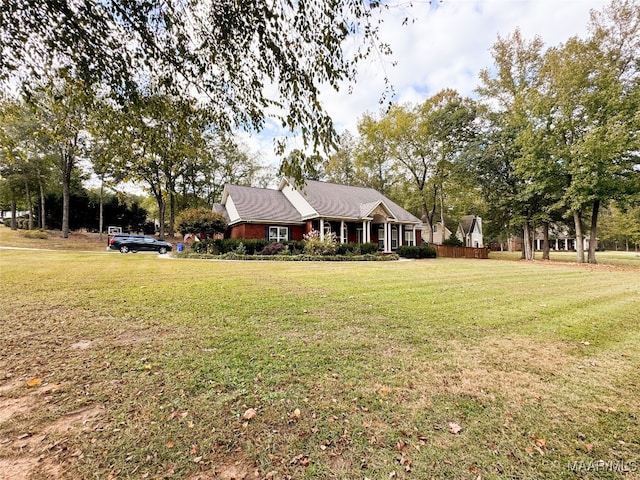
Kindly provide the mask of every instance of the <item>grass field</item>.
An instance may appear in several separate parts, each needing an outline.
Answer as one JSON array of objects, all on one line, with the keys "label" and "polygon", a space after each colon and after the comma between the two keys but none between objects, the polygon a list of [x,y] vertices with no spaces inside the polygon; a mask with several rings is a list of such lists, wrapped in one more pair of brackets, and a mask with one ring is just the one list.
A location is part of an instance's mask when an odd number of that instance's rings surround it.
[{"label": "grass field", "polygon": [[[640,478],[640,272],[633,259],[623,266],[486,260],[432,260],[360,263],[234,262],[188,260],[104,252],[103,247],[66,251],[0,250],[2,348],[0,352],[0,478],[31,478],[344,479],[434,478],[491,479]],[[0,227],[0,246],[13,242],[4,227]]]}]

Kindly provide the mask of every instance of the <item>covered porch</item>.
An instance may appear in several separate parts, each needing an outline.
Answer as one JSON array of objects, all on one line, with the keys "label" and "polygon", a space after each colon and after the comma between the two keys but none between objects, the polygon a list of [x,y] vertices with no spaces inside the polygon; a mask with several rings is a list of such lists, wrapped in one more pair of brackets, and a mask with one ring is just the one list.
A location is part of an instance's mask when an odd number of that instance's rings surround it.
[{"label": "covered porch", "polygon": [[417,224],[407,224],[394,221],[388,218],[373,218],[356,221],[341,219],[330,219],[320,218],[307,221],[307,233],[313,230],[320,232],[320,237],[323,241],[328,235],[335,235],[335,240],[339,243],[377,243],[381,252],[390,253],[402,245],[413,246],[421,244],[421,230]]}]

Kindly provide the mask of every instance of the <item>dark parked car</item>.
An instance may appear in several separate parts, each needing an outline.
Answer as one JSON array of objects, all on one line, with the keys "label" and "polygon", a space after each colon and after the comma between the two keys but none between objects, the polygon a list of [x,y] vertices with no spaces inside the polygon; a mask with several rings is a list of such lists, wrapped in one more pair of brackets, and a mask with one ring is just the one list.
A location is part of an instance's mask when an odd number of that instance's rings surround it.
[{"label": "dark parked car", "polygon": [[156,251],[161,254],[164,254],[172,250],[172,246],[169,242],[158,240],[150,236],[138,235],[116,234],[109,241],[109,248],[113,250],[118,250],[122,253],[126,253],[130,252],[135,253],[141,251]]}]

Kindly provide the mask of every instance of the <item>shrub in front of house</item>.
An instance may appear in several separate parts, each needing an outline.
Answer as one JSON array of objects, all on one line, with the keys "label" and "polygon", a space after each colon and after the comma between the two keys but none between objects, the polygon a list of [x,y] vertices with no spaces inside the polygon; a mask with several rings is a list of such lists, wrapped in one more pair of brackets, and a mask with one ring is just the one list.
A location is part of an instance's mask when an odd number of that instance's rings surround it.
[{"label": "shrub in front of house", "polygon": [[379,243],[374,243],[368,242],[370,243],[365,243],[360,245],[360,248],[362,255],[369,255],[378,253],[378,252],[380,248],[378,244]]},{"label": "shrub in front of house", "polygon": [[305,246],[305,242],[301,240],[300,241],[292,240],[291,241],[283,242],[285,246],[289,247],[288,248],[289,254],[294,255],[299,255],[304,253]]},{"label": "shrub in front of house", "polygon": [[436,258],[436,251],[433,247],[426,245],[419,246],[401,246],[397,249],[397,253],[400,257],[409,258]]},{"label": "shrub in front of house", "polygon": [[464,246],[464,243],[454,234],[456,233],[451,233],[450,237],[447,239],[443,240],[443,245],[452,246]]},{"label": "shrub in front of house", "polygon": [[266,245],[259,253],[259,255],[276,255],[281,254],[286,251],[288,251],[286,246],[282,243],[278,242],[274,242]]},{"label": "shrub in front of house", "polygon": [[48,234],[46,231],[40,230],[27,230],[22,233],[23,237],[33,239],[48,239]]},{"label": "shrub in front of house", "polygon": [[[224,254],[217,257],[224,260],[231,260],[274,261],[320,261],[333,262],[356,261],[392,261],[400,259],[396,254],[382,255],[378,254],[354,255],[323,255],[317,256],[305,254],[297,255],[240,255],[234,252]],[[205,255],[193,257],[194,254],[187,254],[192,258],[211,258]]]},{"label": "shrub in front of house", "polygon": [[312,230],[303,236],[305,244],[304,253],[311,256],[326,256],[335,255],[337,251],[338,245],[336,242],[336,237],[335,233],[325,234],[323,239],[322,239],[318,230]]},{"label": "shrub in front of house", "polygon": [[357,243],[345,243],[341,244],[339,243],[336,248],[336,255],[362,255],[375,254],[379,251],[379,247],[377,243],[367,243],[363,244]]},{"label": "shrub in front of house", "polygon": [[347,243],[343,244],[337,243],[335,234],[326,235],[324,240],[320,240],[319,232],[313,231],[305,236],[305,240],[298,241],[269,242],[264,239],[208,239],[193,243],[191,247],[191,252],[177,255],[184,256],[195,254],[202,258],[213,256],[223,259],[235,259],[258,260],[265,259],[284,260],[288,258],[274,258],[277,257],[287,257],[291,260],[298,261],[306,260],[349,261],[363,260],[367,261],[384,259],[389,260],[397,259],[398,255],[380,255],[378,243]]}]

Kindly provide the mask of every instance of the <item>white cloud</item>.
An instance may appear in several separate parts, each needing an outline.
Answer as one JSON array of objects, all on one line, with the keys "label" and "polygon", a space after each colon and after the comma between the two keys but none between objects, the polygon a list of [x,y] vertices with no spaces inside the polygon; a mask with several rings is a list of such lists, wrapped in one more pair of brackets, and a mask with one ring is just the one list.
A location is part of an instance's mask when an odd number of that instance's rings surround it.
[{"label": "white cloud", "polygon": [[[452,88],[466,96],[473,96],[480,70],[492,66],[490,49],[499,35],[505,37],[519,28],[525,38],[541,37],[546,46],[555,46],[576,35],[582,37],[586,35],[591,9],[600,11],[611,2],[607,0],[444,0],[418,1],[411,6],[389,9],[379,32],[381,40],[389,44],[393,52],[392,57],[384,59],[373,57],[359,67],[358,81],[349,95],[346,84],[338,93],[328,87],[321,96],[324,106],[334,120],[338,132],[348,129],[355,134],[358,120],[366,112],[377,113],[381,107],[379,101],[385,88],[384,77],[388,77],[395,90],[393,101],[401,103],[420,103],[444,88]],[[273,153],[273,138],[282,134],[277,125],[271,124],[269,128],[258,134],[250,143],[264,155],[265,163],[277,165],[279,161]],[[403,20],[408,17],[410,22],[403,26]]]},{"label": "white cloud", "polygon": [[[355,132],[358,118],[365,112],[376,112],[379,108],[378,101],[384,88],[383,79],[386,73],[395,89],[394,101],[418,103],[445,88],[452,88],[467,96],[473,96],[473,91],[478,84],[479,71],[492,65],[490,49],[499,35],[505,37],[519,28],[526,39],[539,35],[547,46],[558,45],[574,35],[582,36],[586,34],[591,9],[600,10],[608,4],[609,0],[444,0],[434,8],[432,3],[416,2],[414,6],[390,11],[391,15],[382,26],[381,38],[391,46],[396,66],[380,63],[366,65],[361,73],[352,93],[324,91],[323,100],[339,131],[346,129]],[[406,25],[401,24],[406,16],[414,20]]]}]

